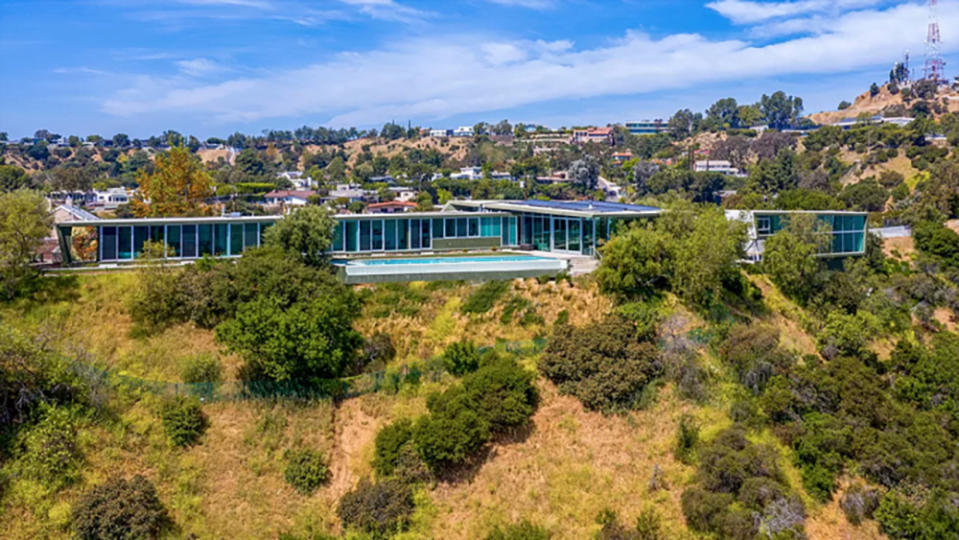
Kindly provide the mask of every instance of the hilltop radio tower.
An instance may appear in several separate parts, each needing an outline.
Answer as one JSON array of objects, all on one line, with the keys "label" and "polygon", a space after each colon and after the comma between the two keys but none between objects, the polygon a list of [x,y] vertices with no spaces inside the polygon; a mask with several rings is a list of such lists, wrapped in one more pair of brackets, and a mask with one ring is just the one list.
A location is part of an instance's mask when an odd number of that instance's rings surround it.
[{"label": "hilltop radio tower", "polygon": [[929,21],[926,42],[926,59],[924,69],[924,78],[938,82],[945,81],[944,72],[945,63],[941,55],[941,40],[938,19],[938,0],[929,0]]}]

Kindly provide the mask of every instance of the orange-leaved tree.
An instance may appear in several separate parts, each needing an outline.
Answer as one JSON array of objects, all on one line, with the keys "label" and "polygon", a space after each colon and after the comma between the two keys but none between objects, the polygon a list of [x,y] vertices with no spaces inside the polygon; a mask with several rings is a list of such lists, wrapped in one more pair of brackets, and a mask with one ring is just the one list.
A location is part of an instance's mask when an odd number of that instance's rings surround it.
[{"label": "orange-leaved tree", "polygon": [[139,189],[132,205],[134,213],[139,217],[194,216],[211,215],[214,209],[205,201],[213,195],[213,179],[202,165],[199,159],[192,155],[188,149],[182,146],[177,146],[164,153],[157,156],[155,170],[151,175],[141,171],[137,178],[139,185]]}]

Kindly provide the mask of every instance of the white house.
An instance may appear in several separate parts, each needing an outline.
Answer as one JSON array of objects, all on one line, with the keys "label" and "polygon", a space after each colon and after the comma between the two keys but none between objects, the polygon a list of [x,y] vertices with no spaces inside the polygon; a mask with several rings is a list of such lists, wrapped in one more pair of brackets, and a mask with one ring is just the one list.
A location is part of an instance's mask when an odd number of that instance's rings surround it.
[{"label": "white house", "polygon": [[743,174],[741,170],[732,166],[731,162],[727,160],[696,160],[694,167],[695,172],[717,172],[724,175],[731,176],[742,176]]},{"label": "white house", "polygon": [[474,129],[470,126],[461,126],[455,129],[454,128],[452,135],[455,137],[470,137],[474,136]]},{"label": "white house", "polygon": [[115,188],[110,188],[104,191],[94,190],[95,200],[94,205],[107,209],[115,209],[120,205],[129,203],[130,197],[125,188],[119,187]]},{"label": "white house", "polygon": [[316,182],[310,177],[305,175],[305,173],[298,171],[286,171],[278,173],[278,178],[287,180],[291,182],[295,190],[308,190],[315,187]]},{"label": "white house", "polygon": [[414,201],[416,198],[417,193],[413,188],[395,186],[388,189],[393,192],[395,201],[405,202]]},{"label": "white house", "polygon": [[264,195],[267,205],[302,206],[307,205],[309,197],[317,193],[311,190],[274,190]]},{"label": "white house", "polygon": [[454,173],[450,175],[450,178],[454,180],[480,180],[483,176],[481,167],[465,167],[461,168],[459,173]]},{"label": "white house", "polygon": [[430,137],[441,138],[449,137],[451,134],[451,130],[443,129],[432,129],[428,132]]}]

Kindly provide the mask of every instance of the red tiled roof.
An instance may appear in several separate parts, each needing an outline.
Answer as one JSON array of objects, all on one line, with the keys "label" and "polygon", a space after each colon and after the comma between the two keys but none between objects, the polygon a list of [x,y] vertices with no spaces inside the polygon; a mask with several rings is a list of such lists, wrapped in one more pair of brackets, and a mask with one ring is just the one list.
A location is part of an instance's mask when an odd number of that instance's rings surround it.
[{"label": "red tiled roof", "polygon": [[369,204],[366,208],[373,210],[381,208],[398,207],[415,208],[417,205],[417,203],[409,201],[388,201],[384,202]]}]

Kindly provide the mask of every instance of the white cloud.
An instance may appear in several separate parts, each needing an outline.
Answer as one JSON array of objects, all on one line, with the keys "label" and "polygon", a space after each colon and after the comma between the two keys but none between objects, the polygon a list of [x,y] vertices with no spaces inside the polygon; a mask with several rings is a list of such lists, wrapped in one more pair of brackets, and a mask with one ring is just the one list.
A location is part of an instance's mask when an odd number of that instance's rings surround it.
[{"label": "white cloud", "polygon": [[[707,88],[715,84],[802,74],[811,78],[890,63],[903,49],[917,46],[926,22],[926,10],[917,4],[907,3],[890,9],[858,11],[819,21],[818,33],[762,46],[739,40],[714,41],[696,34],[678,34],[657,39],[634,31],[602,47],[576,50],[569,41],[541,42],[489,40],[479,36],[436,36],[397,43],[380,50],[341,53],[302,68],[274,72],[258,77],[235,78],[205,85],[185,78],[137,77],[124,90],[102,101],[102,111],[119,116],[184,114],[210,122],[253,122],[265,119],[302,116],[329,118],[333,125],[373,125],[389,118],[438,118],[510,108],[554,100],[642,94],[669,89]],[[944,26],[959,27],[959,6],[949,4],[940,10]],[[946,42],[947,50],[959,50],[959,42]]]},{"label": "white cloud", "polygon": [[408,23],[418,22],[433,15],[432,13],[420,10],[403,5],[393,0],[339,0],[348,5],[358,8],[361,12],[372,18],[376,19]]},{"label": "white cloud", "polygon": [[176,64],[181,72],[189,76],[200,77],[223,70],[222,66],[206,58],[197,58],[190,60],[185,60],[177,61]]},{"label": "white cloud", "polygon": [[705,5],[737,24],[752,24],[776,18],[789,17],[811,13],[835,12],[872,6],[884,3],[880,0],[810,0],[763,2],[747,0],[716,0]]},{"label": "white cloud", "polygon": [[52,71],[56,74],[60,74],[64,75],[71,74],[98,75],[106,75],[108,72],[101,70],[92,68],[85,66],[78,66],[80,67],[57,68]]}]

